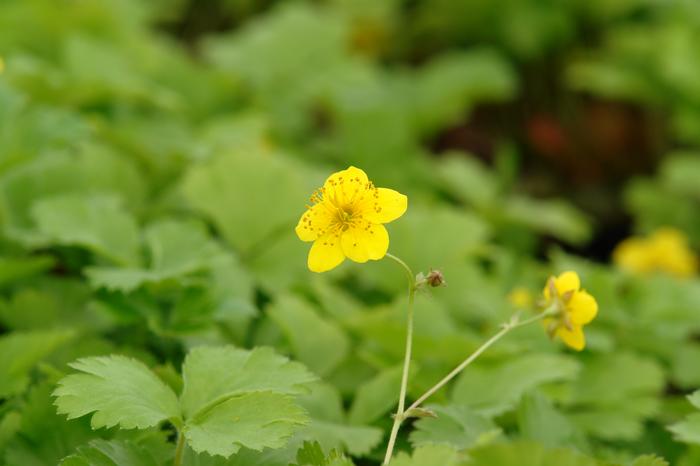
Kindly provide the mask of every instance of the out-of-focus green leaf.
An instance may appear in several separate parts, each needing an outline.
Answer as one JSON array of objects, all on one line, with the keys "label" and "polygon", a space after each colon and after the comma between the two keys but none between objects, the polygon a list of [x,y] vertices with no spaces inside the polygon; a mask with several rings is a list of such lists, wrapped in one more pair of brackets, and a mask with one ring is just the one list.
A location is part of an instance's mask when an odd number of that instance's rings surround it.
[{"label": "out-of-focus green leaf", "polygon": [[319,375],[327,375],[345,359],[349,350],[350,342],[345,332],[333,322],[320,316],[311,306],[297,298],[287,295],[281,295],[273,306],[267,309],[267,313],[282,330],[290,342],[295,357]]},{"label": "out-of-focus green leaf", "polygon": [[47,237],[47,242],[61,245],[82,246],[115,263],[122,265],[139,265],[139,232],[135,221],[128,213],[124,211],[117,198],[94,196],[89,197],[67,196],[59,196],[38,201],[33,205],[32,216],[40,232]]},{"label": "out-of-focus green leaf", "polygon": [[0,337],[0,398],[4,398],[21,393],[29,383],[29,372],[37,363],[49,355],[60,346],[74,337],[74,333],[67,330],[16,332]]},{"label": "out-of-focus green leaf", "polygon": [[165,220],[149,226],[145,233],[145,241],[149,251],[149,263],[146,268],[128,267],[119,268],[95,266],[87,269],[87,274],[94,287],[104,287],[112,290],[131,291],[146,283],[156,283],[198,272],[214,267],[218,262],[224,259],[225,254],[221,246],[211,239],[206,232],[204,226],[199,223],[173,220]]},{"label": "out-of-focus green leaf", "polygon": [[303,207],[311,191],[309,183],[304,178],[302,168],[281,154],[260,148],[253,151],[227,153],[203,164],[191,167],[184,183],[185,197],[194,208],[211,218],[229,243],[243,254],[253,254],[253,248],[268,248],[267,241],[274,241],[273,236],[284,228],[291,229],[303,212]]},{"label": "out-of-focus green leaf", "polygon": [[411,456],[403,452],[397,454],[390,463],[391,466],[432,466],[436,464],[447,466],[457,466],[461,464],[459,460],[460,457],[456,450],[449,446],[445,445],[426,445],[415,450]]},{"label": "out-of-focus green leaf", "polygon": [[572,450],[560,449],[547,449],[541,445],[535,443],[521,442],[489,445],[470,451],[468,460],[464,462],[464,466],[607,466],[607,464],[584,456]]},{"label": "out-of-focus green leaf", "polygon": [[459,450],[464,450],[480,444],[487,443],[500,435],[501,429],[487,419],[477,414],[469,408],[457,405],[441,406],[433,405],[429,408],[436,413],[436,418],[427,418],[419,419],[415,424],[416,430],[411,433],[410,439],[415,448],[427,444],[438,444],[445,443]]},{"label": "out-of-focus green leaf", "polygon": [[114,440],[110,441],[102,440],[94,440],[87,445],[78,448],[77,452],[63,459],[60,464],[62,466],[156,466],[159,464],[147,450],[131,442],[127,441]]},{"label": "out-of-focus green leaf", "polygon": [[454,388],[452,395],[454,402],[468,406],[481,413],[492,414],[500,414],[512,408],[527,391],[546,383],[551,382],[574,379],[578,373],[580,367],[576,360],[565,356],[550,354],[530,354],[521,356],[493,367],[483,367],[477,366],[471,367],[460,376]]}]

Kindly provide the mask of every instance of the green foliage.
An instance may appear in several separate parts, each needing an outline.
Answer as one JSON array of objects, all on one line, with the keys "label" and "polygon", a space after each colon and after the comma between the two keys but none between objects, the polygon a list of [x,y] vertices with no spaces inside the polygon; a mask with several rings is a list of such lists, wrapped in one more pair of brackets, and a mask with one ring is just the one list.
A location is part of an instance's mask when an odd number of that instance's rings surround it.
[{"label": "green foliage", "polygon": [[[91,422],[93,429],[118,425],[124,429],[155,427],[167,420],[179,430],[194,451],[229,457],[243,446],[254,450],[282,447],[298,426],[307,423],[306,413],[293,399],[313,377],[301,364],[292,362],[265,348],[248,351],[225,347],[201,347],[191,350],[183,364],[182,375],[184,384],[180,400],[170,388],[142,363],[122,356],[97,357],[81,359],[69,365],[82,373],[69,375],[60,380],[54,393],[58,412],[76,418],[94,412]],[[119,454],[135,454],[132,448],[116,447]],[[93,450],[103,450],[94,446],[80,453],[83,457],[91,455]]]},{"label": "green foliage", "polygon": [[22,393],[30,382],[30,371],[37,363],[53,352],[56,348],[70,340],[74,336],[71,331],[63,330],[50,331],[17,332],[0,338],[0,398],[5,398]]},{"label": "green foliage", "polygon": [[[695,412],[691,414],[681,421],[670,426],[669,428],[675,435],[678,439],[684,442],[700,444],[700,413]],[[695,408],[700,409],[700,391],[697,391],[688,397],[689,400]]]},{"label": "green foliage", "polygon": [[621,234],[674,226],[686,234],[696,254],[700,245],[700,99],[699,6],[682,0],[438,0],[210,1],[204,9],[195,0],[93,0],[89,1],[3,0],[0,5],[0,465],[170,466],[178,437],[186,441],[182,466],[375,466],[381,463],[400,384],[406,322],[404,273],[390,261],[347,263],[324,275],[311,274],[305,265],[309,245],[297,240],[293,230],[312,193],[330,172],[355,164],[375,182],[408,195],[408,213],[389,225],[390,250],[422,274],[435,267],[445,274],[448,287],[418,293],[408,400],[413,401],[469,355],[516,311],[506,297],[514,288],[527,288],[536,304],[548,276],[575,269],[599,305],[599,316],[586,330],[586,351],[570,353],[536,324],[513,332],[427,402],[437,417],[412,418],[401,427],[393,466],[693,466],[700,463],[700,318],[700,282],[697,274],[687,278],[623,273],[605,259]]},{"label": "green foliage", "polygon": [[138,361],[121,356],[114,355],[107,357],[84,358],[70,364],[72,368],[80,372],[66,377],[60,381],[55,391],[57,411],[61,414],[67,414],[69,419],[80,417],[94,412],[90,423],[94,429],[118,425],[125,429],[154,427],[164,420],[179,418],[180,414],[176,395],[143,364]]}]

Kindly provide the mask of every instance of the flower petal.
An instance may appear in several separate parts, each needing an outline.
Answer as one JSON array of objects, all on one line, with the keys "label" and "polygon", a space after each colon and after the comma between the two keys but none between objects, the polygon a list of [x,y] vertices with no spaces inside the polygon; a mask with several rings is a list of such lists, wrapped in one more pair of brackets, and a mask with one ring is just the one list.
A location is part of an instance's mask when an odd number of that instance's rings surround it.
[{"label": "flower petal", "polygon": [[578,291],[580,288],[580,281],[579,277],[577,273],[572,271],[568,271],[559,275],[555,280],[555,286],[560,296],[570,291]]},{"label": "flower petal", "polygon": [[324,199],[331,202],[337,206],[344,206],[349,204],[352,200],[361,198],[367,190],[369,186],[369,181],[366,173],[362,170],[351,165],[348,169],[334,173],[328,177],[323,186],[323,193]]},{"label": "flower petal", "polygon": [[580,352],[585,346],[585,336],[582,327],[574,325],[571,331],[563,326],[558,328],[556,332],[556,336],[562,340],[566,345]]},{"label": "flower petal", "polygon": [[574,294],[567,305],[569,310],[572,323],[576,325],[583,325],[589,323],[596,317],[598,310],[598,306],[594,297],[585,291],[579,291]]},{"label": "flower petal", "polygon": [[326,232],[333,221],[333,218],[327,208],[323,203],[319,203],[307,210],[301,217],[295,229],[295,231],[300,240],[305,241],[313,241]]},{"label": "flower petal", "polygon": [[371,259],[376,260],[383,258],[386,254],[389,244],[389,237],[386,228],[380,224],[374,224],[367,222],[349,228],[342,234],[341,243],[344,254],[353,261],[361,263]]},{"label": "flower petal", "polygon": [[377,188],[373,191],[366,194],[359,207],[362,216],[371,222],[376,223],[388,223],[402,216],[407,209],[407,196],[394,190],[386,188]]},{"label": "flower petal", "polygon": [[315,241],[310,250],[307,263],[310,270],[314,272],[324,272],[333,269],[344,261],[345,257],[338,237],[333,233],[328,233]]}]

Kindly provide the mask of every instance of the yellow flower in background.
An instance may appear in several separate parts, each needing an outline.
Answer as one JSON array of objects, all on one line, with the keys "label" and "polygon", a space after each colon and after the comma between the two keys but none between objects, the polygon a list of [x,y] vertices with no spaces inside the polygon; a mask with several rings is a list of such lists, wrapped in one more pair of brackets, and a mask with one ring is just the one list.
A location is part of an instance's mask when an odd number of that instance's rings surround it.
[{"label": "yellow flower in background", "polygon": [[312,204],[302,216],[295,230],[298,237],[303,241],[314,241],[308,256],[308,266],[311,271],[320,272],[331,270],[343,262],[346,257],[356,262],[363,263],[369,260],[379,260],[386,255],[389,244],[388,232],[383,225],[400,217],[407,210],[407,196],[391,189],[374,187],[363,170],[351,166],[345,170],[334,173],[325,181],[324,186],[315,192],[311,198]]},{"label": "yellow flower in background", "polygon": [[679,277],[688,277],[696,273],[698,269],[698,259],[689,246],[687,238],[683,232],[673,228],[666,227],[657,230],[647,237],[631,237],[621,242],[613,252],[613,260],[619,266],[631,272],[643,274],[661,271]]},{"label": "yellow flower in background", "polygon": [[516,308],[524,309],[531,308],[534,303],[534,299],[531,292],[527,288],[523,287],[516,287],[508,294],[507,298],[510,303]]},{"label": "yellow flower in background", "polygon": [[0,74],[2,74],[4,72],[5,68],[5,63],[2,57],[0,55]]},{"label": "yellow flower in background", "polygon": [[543,291],[544,297],[546,312],[552,312],[552,316],[543,318],[543,324],[550,337],[557,337],[570,347],[580,351],[585,347],[585,338],[583,330],[583,326],[591,322],[597,316],[598,306],[593,296],[580,288],[580,279],[576,272],[569,271],[561,274],[557,277],[550,277]]}]

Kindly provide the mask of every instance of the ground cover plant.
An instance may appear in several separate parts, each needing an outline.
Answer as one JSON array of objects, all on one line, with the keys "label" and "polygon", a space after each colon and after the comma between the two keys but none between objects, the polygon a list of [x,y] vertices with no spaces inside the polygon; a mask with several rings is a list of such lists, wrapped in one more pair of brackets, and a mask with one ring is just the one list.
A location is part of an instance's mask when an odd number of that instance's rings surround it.
[{"label": "ground cover plant", "polygon": [[684,1],[384,1],[6,0],[0,3],[0,465],[93,466],[695,466],[700,464],[700,174],[698,101],[700,6]]}]

